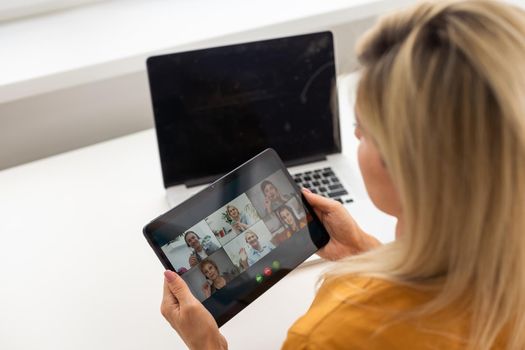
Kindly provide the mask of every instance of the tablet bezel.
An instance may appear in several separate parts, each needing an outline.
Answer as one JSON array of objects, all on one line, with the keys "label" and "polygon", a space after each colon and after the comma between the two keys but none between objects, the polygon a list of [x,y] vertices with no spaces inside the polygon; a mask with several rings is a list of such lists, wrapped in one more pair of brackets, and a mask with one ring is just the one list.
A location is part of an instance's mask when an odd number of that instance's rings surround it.
[{"label": "tablet bezel", "polygon": [[[293,235],[236,277],[227,284],[227,288],[223,288],[201,302],[211,313],[220,327],[281,279],[328,242],[329,238],[328,234],[311,207],[302,194],[276,152],[272,149],[267,149],[219,179],[189,199],[153,220],[143,228],[143,232],[146,239],[165,268],[173,271],[177,271],[162,250],[163,234],[159,233],[161,229],[166,235],[176,236],[187,230],[211,213],[256,185],[271,175],[281,170],[295,191],[311,217],[311,221],[299,232]],[[255,276],[263,273],[263,267],[272,266],[272,261],[279,261],[279,269],[273,269],[271,276],[265,276],[262,282],[257,282]]]}]

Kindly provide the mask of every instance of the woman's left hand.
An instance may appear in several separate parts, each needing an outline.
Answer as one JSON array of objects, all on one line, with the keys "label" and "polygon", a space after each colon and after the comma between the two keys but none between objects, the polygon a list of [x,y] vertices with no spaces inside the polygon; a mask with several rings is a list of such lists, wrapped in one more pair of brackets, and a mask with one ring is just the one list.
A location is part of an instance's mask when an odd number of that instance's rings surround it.
[{"label": "woman's left hand", "polygon": [[188,287],[182,278],[172,271],[166,271],[165,274],[163,299],[161,306],[161,313],[183,340],[190,350],[210,349],[227,349],[227,344],[226,340],[219,331],[218,327],[214,319],[211,315],[204,307],[191,293]]}]

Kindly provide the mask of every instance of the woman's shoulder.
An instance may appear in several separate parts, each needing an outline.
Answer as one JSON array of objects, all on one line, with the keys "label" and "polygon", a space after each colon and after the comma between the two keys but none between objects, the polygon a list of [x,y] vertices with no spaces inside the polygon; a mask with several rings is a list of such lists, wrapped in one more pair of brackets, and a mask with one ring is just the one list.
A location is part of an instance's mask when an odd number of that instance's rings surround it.
[{"label": "woman's shoulder", "polygon": [[[426,292],[381,279],[367,277],[336,277],[322,285],[317,294],[315,299],[307,313],[294,324],[289,331],[287,340],[283,347],[285,349],[315,349],[319,348],[328,349],[362,348],[371,349],[398,349],[417,348],[425,348],[420,344],[431,344],[437,348],[454,348],[455,344],[449,337],[443,337],[441,332],[448,329],[436,330],[434,326],[439,325],[443,319],[420,319],[399,317],[430,300],[433,296],[430,292]],[[463,320],[456,320],[454,324],[449,323],[447,327],[453,330],[453,338],[463,331]]]},{"label": "woman's shoulder", "polygon": [[347,317],[352,316],[355,311],[363,307],[371,308],[376,307],[380,310],[386,308],[401,309],[405,306],[409,306],[425,299],[423,294],[411,289],[389,281],[377,278],[360,276],[339,276],[324,282],[318,291],[316,296],[307,314],[296,323],[297,329],[314,327],[319,323],[328,321],[335,313],[348,312]]}]

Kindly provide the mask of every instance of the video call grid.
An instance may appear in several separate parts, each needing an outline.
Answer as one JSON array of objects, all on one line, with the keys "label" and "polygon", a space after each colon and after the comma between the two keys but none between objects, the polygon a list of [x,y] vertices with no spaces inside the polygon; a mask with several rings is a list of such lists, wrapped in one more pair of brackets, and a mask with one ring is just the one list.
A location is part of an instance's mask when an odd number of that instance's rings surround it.
[{"label": "video call grid", "polygon": [[[187,282],[194,295],[201,301],[209,297],[215,291],[210,291],[208,296],[202,289],[211,288],[212,284],[201,271],[202,261],[213,261],[216,265],[211,267],[209,262],[205,268],[212,269],[217,265],[219,275],[227,280],[226,284],[239,275],[300,229],[306,226],[307,218],[306,210],[300,203],[298,195],[282,171],[279,170],[260,182],[184,232],[181,237],[196,227],[205,224],[208,230],[201,240],[209,236],[217,248],[209,253],[206,258],[201,259],[188,269],[178,270],[176,264],[171,263]],[[225,210],[231,205],[238,211],[238,215],[246,214],[247,207],[253,221],[236,230],[231,224],[229,229],[223,226],[222,230],[226,229],[229,231],[221,234],[209,219],[213,217],[222,217],[226,220],[229,215]],[[261,253],[248,259],[250,248],[245,236],[254,236],[248,232],[254,232],[259,242],[260,246],[264,248]],[[296,229],[292,233],[281,216],[294,217],[296,221]],[[229,249],[233,247],[243,247],[247,254],[240,259],[240,252],[236,255],[236,249]],[[245,202],[245,210],[237,208],[231,203],[238,203]]]}]

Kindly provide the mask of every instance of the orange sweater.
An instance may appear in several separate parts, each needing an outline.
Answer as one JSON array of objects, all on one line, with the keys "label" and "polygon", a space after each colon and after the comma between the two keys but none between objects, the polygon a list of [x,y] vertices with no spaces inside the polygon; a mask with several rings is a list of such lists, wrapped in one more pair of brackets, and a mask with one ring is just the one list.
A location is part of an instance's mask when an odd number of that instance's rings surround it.
[{"label": "orange sweater", "polygon": [[[363,277],[341,277],[323,284],[307,313],[294,323],[289,332],[282,350],[345,349],[397,349],[401,350],[414,349],[462,349],[466,348],[465,337],[468,331],[468,316],[457,312],[451,308],[430,316],[419,318],[398,319],[401,314],[430,300],[432,294],[378,279]],[[499,338],[493,349],[504,349],[504,342]]]}]

